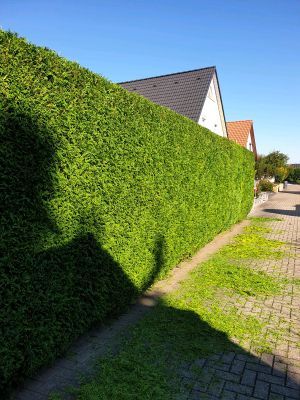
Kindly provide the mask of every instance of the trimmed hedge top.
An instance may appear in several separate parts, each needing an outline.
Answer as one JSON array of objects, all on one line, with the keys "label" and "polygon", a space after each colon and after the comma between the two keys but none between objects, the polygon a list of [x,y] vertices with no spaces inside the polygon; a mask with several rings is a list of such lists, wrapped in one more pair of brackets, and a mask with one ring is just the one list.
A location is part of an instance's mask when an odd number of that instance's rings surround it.
[{"label": "trimmed hedge top", "polygon": [[0,317],[1,323],[0,346],[0,392],[4,390],[66,350],[74,338],[86,330],[93,324],[118,313],[139,293],[177,264],[181,260],[209,241],[218,233],[246,216],[252,205],[253,195],[254,160],[251,152],[215,134],[168,109],[154,104],[137,94],[133,94],[72,62],[67,61],[47,49],[34,46],[10,33],[0,31],[0,107],[1,217]]}]

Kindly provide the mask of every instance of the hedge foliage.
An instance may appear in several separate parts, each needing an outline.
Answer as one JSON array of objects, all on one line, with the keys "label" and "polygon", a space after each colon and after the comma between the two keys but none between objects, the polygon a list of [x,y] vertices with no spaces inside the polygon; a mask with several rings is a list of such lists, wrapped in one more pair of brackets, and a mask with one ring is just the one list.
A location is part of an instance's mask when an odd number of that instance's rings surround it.
[{"label": "hedge foliage", "polygon": [[68,348],[72,340],[92,325],[120,312],[134,297],[186,256],[205,244],[218,233],[246,216],[252,204],[254,161],[250,152],[167,109],[156,105],[57,55],[53,51],[35,46],[11,33],[0,31],[0,78],[1,250],[0,284],[1,296],[0,319],[1,323],[0,346],[0,393],[52,360]]}]

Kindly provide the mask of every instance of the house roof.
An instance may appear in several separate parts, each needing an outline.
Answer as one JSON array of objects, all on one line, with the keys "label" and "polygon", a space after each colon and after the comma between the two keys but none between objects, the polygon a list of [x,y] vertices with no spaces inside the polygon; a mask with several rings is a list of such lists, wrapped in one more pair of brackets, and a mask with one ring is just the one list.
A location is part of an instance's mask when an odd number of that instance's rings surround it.
[{"label": "house roof", "polygon": [[253,123],[253,121],[251,120],[243,120],[245,121],[241,121],[227,122],[227,127],[228,135],[229,139],[234,141],[242,146],[246,147],[250,130]]},{"label": "house roof", "polygon": [[136,92],[157,104],[167,107],[178,113],[198,122],[208,91],[212,79],[217,70],[214,66],[205,68],[159,76],[119,83],[122,87],[132,92]]},{"label": "house roof", "polygon": [[257,157],[256,145],[253,127],[253,121],[251,120],[244,120],[240,121],[226,122],[227,127],[228,137],[230,140],[234,141],[244,147],[246,147],[249,134],[251,135],[251,140],[255,157]]}]

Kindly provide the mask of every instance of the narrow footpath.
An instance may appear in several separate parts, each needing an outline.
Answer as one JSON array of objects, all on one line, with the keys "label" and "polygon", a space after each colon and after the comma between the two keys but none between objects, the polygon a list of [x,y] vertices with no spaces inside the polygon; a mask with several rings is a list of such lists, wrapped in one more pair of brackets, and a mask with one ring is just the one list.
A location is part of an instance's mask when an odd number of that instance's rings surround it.
[{"label": "narrow footpath", "polygon": [[[203,380],[198,381],[190,395],[189,399],[193,400],[200,399],[249,400],[253,399],[270,400],[300,400],[300,302],[299,289],[292,285],[285,294],[278,295],[261,300],[248,301],[243,304],[239,304],[239,314],[244,315],[251,315],[258,317],[268,325],[270,329],[281,324],[285,324],[288,335],[275,342],[271,352],[259,354],[251,350],[251,345],[244,350],[249,351],[249,355],[239,354],[235,352],[217,354],[202,360],[202,368],[208,372],[203,375]],[[259,262],[250,266],[279,278],[300,279],[300,185],[289,185],[285,191],[271,196],[269,201],[259,206],[251,212],[250,216],[255,217],[280,218],[282,221],[273,221],[267,224],[274,229],[268,238],[286,242],[289,247],[286,255],[282,260]],[[209,384],[216,375],[221,377],[217,385]],[[224,304],[225,308],[230,304]]]},{"label": "narrow footpath", "polygon": [[[246,301],[230,299],[223,304],[224,309],[231,307],[234,300],[238,306],[238,315],[259,317],[270,330],[283,323],[288,335],[273,342],[272,351],[260,353],[253,349],[251,342],[247,346],[239,344],[243,351],[222,352],[196,360],[197,367],[202,369],[204,373],[196,377],[193,373],[195,366],[192,362],[182,370],[182,378],[186,384],[190,384],[191,389],[189,393],[179,398],[188,400],[207,399],[224,399],[245,400],[249,399],[274,400],[300,400],[300,306],[299,285],[291,283],[284,292],[278,295],[255,298]],[[53,366],[42,371],[32,379],[27,380],[22,389],[15,393],[14,400],[46,400],[51,393],[63,391],[67,386],[78,386],[81,376],[87,376],[93,373],[94,362],[106,353],[108,345],[111,347],[120,334],[136,323],[154,307],[158,298],[175,290],[193,269],[227,244],[249,224],[249,220],[245,220],[227,232],[219,235],[210,243],[202,249],[190,260],[184,262],[177,267],[169,278],[156,284],[124,315],[108,326],[94,329],[75,343],[66,357],[58,360]],[[268,239],[283,241],[287,244],[286,256],[279,260],[253,260],[251,268],[291,282],[300,278],[300,185],[290,185],[286,191],[273,195],[269,200],[252,211],[250,216],[273,218],[268,224],[272,229]]]}]

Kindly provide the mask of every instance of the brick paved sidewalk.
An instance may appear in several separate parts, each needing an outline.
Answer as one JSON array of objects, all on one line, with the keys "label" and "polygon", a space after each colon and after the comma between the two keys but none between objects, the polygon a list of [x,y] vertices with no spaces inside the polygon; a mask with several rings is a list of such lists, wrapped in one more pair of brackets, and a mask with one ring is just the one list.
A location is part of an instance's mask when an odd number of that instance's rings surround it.
[{"label": "brick paved sidewalk", "polygon": [[65,395],[65,390],[69,387],[78,387],[82,376],[86,377],[93,373],[95,369],[95,362],[106,354],[108,348],[117,347],[119,338],[124,332],[126,332],[149,312],[156,303],[157,299],[165,294],[175,290],[179,282],[185,279],[190,271],[208,258],[222,247],[230,242],[233,237],[240,233],[249,221],[245,220],[233,227],[228,231],[220,234],[213,240],[196,253],[192,258],[184,261],[176,268],[173,269],[171,276],[164,280],[158,282],[143,295],[126,313],[106,327],[100,326],[89,331],[73,344],[68,354],[64,357],[57,360],[52,367],[45,368],[40,371],[31,379],[27,379],[23,387],[16,390],[13,396],[13,400],[47,400],[49,395],[54,392],[59,393],[63,392],[66,399],[73,396]]},{"label": "brick paved sidewalk", "polygon": [[[265,323],[266,328],[262,335],[268,335],[268,329],[274,327],[283,327],[288,334],[283,338],[273,341],[272,352],[268,353],[258,354],[252,349],[251,342],[247,346],[236,343],[241,347],[241,351],[217,354],[202,359],[198,359],[183,368],[181,372],[183,383],[191,388],[190,394],[179,398],[183,400],[212,399],[228,399],[243,400],[250,399],[283,400],[300,399],[300,286],[291,284],[286,287],[285,292],[278,296],[253,298],[246,300],[242,298],[229,299],[224,304],[224,308],[238,305],[238,312],[242,315],[253,315]],[[249,266],[258,269],[279,277],[300,278],[300,185],[290,185],[287,192],[273,195],[268,202],[257,207],[250,215],[254,216],[279,217],[283,220],[270,223],[274,231],[267,237],[287,242],[290,246],[287,252],[287,257],[281,260],[256,261]],[[91,357],[100,357],[105,351],[105,347],[111,339],[111,327],[104,330],[95,330],[83,339],[85,343],[74,361],[74,357],[66,358],[59,361],[54,368],[46,370],[36,378],[28,381],[25,385],[24,390],[16,395],[15,400],[43,400],[48,398],[47,393],[60,387],[76,384],[76,374],[89,371],[89,361]],[[127,315],[122,317],[114,324],[118,326],[115,333],[139,319],[139,315],[143,315],[149,304],[139,304]],[[194,375],[195,367],[202,370],[201,374]]]},{"label": "brick paved sidewalk", "polygon": [[[289,333],[285,337],[274,341],[272,352],[259,354],[252,350],[251,343],[244,348],[248,354],[241,354],[233,352],[218,354],[196,361],[187,367],[182,373],[183,380],[193,388],[190,395],[185,398],[189,400],[212,399],[224,399],[242,400],[251,399],[274,400],[300,400],[300,290],[299,285],[291,285],[279,296],[255,299],[242,302],[241,299],[233,299],[224,304],[224,308],[238,302],[239,306],[239,313],[245,315],[253,315],[266,323],[266,331],[262,333],[268,336],[268,330],[276,325],[279,329],[284,326],[284,331]],[[282,218],[282,221],[274,221],[267,225],[273,228],[273,233],[267,236],[271,239],[281,240],[288,243],[288,256],[282,260],[270,261],[257,261],[249,267],[258,269],[279,277],[300,278],[300,185],[290,185],[288,189],[271,197],[270,201],[257,207],[251,214],[253,216]],[[202,375],[196,377],[193,373],[195,366],[202,367]]]}]

